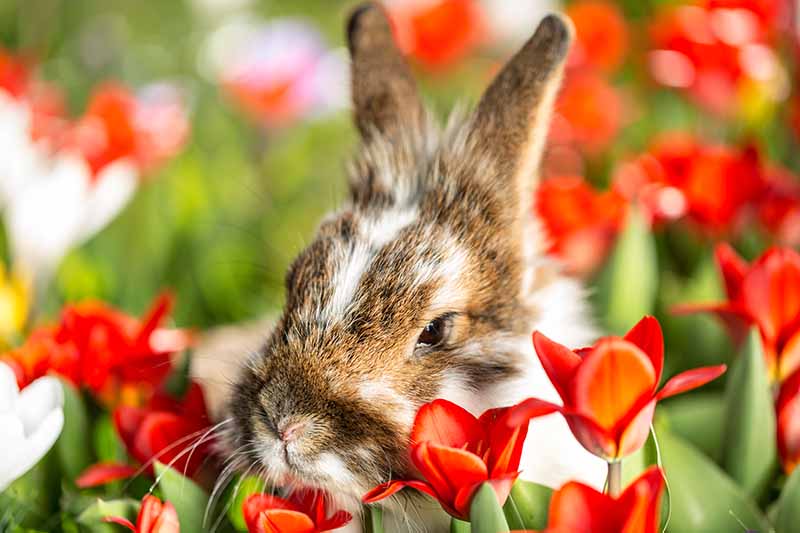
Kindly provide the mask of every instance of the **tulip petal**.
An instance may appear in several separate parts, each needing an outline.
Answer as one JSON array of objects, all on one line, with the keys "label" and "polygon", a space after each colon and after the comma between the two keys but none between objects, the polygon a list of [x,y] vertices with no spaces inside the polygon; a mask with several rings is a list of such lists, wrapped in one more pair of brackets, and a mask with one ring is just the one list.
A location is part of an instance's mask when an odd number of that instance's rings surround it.
[{"label": "tulip petal", "polygon": [[631,420],[622,431],[619,440],[619,445],[617,453],[617,457],[624,457],[640,449],[644,444],[648,437],[653,418],[656,403],[656,399],[653,399],[644,406]]},{"label": "tulip petal", "polygon": [[149,341],[151,335],[170,312],[174,303],[174,298],[172,294],[168,292],[163,292],[155,300],[146,314],[143,318],[141,325],[137,334],[135,342],[139,345],[146,345]]},{"label": "tulip petal", "polygon": [[108,523],[113,523],[125,527],[131,531],[137,533],[137,530],[133,523],[126,519],[125,518],[108,516],[110,517],[104,517],[101,521]]},{"label": "tulip petal", "polygon": [[411,480],[403,481],[397,480],[393,480],[377,486],[362,496],[362,502],[366,504],[376,503],[393,495],[406,487],[413,488],[430,496],[436,499],[438,496],[431,486],[423,481]]},{"label": "tulip petal", "polygon": [[778,357],[777,365],[778,363],[779,380],[785,379],[796,371],[800,366],[800,330],[798,330],[786,343]]},{"label": "tulip petal", "polygon": [[99,463],[90,466],[82,472],[80,476],[75,481],[76,486],[83,489],[95,487],[115,481],[132,477],[137,473],[137,469],[130,465],[118,463]]},{"label": "tulip petal", "polygon": [[471,442],[478,441],[484,438],[483,428],[478,419],[461,407],[449,401],[442,399],[437,399],[421,407],[416,416],[411,435],[411,445],[428,441],[442,446],[460,448]]},{"label": "tulip petal", "polygon": [[742,283],[741,298],[743,304],[758,323],[763,337],[768,342],[779,342],[787,330],[795,329],[800,319],[800,254],[788,248],[772,248],[763,254],[752,266]]},{"label": "tulip petal", "polygon": [[137,519],[137,530],[141,532],[151,532],[162,510],[163,506],[162,502],[155,496],[149,494],[143,498]]},{"label": "tulip petal", "polygon": [[551,499],[549,510],[548,527],[547,531],[568,532],[587,532],[600,531],[609,532],[618,530],[614,521],[614,501],[608,496],[597,491],[591,487],[578,482],[571,481],[567,483],[554,493]]},{"label": "tulip petal", "polygon": [[556,412],[561,412],[564,408],[556,404],[535,398],[529,398],[514,406],[505,419],[506,423],[509,428],[514,428],[529,422],[530,420]]},{"label": "tulip petal", "polygon": [[653,316],[645,316],[625,335],[624,339],[638,346],[650,359],[655,371],[655,383],[660,381],[663,368],[664,354],[664,342],[662,329],[658,321]]},{"label": "tulip petal", "polygon": [[571,402],[565,402],[567,408],[589,417],[596,423],[607,430],[611,430],[630,413],[633,408],[654,392],[657,384],[655,369],[650,359],[639,347],[628,341],[616,338],[607,338],[598,342],[594,349],[584,360],[578,369],[570,386]]},{"label": "tulip petal", "polygon": [[664,399],[701,386],[715,379],[723,374],[727,369],[726,365],[716,365],[718,366],[703,367],[683,372],[670,379],[656,396],[658,400]]},{"label": "tulip petal", "polygon": [[180,533],[179,521],[176,509],[174,507],[170,502],[166,502],[163,507],[150,533]]},{"label": "tulip petal", "polygon": [[578,442],[588,451],[597,456],[609,460],[615,459],[618,454],[618,443],[614,434],[597,424],[592,418],[576,413],[568,411],[562,411],[570,429]]},{"label": "tulip petal", "polygon": [[317,530],[315,525],[311,519],[306,515],[300,512],[285,510],[268,510],[261,514],[257,531],[267,533],[315,533]]},{"label": "tulip petal", "polygon": [[783,383],[776,403],[777,423],[777,436],[778,450],[785,472],[790,473],[800,461],[800,370],[798,370]]},{"label": "tulip petal", "polygon": [[734,301],[738,299],[743,279],[749,269],[749,265],[744,261],[728,243],[720,243],[715,250],[715,257],[723,278],[727,295],[729,300]]},{"label": "tulip petal", "polygon": [[345,511],[337,511],[330,517],[325,520],[318,523],[317,526],[321,531],[333,530],[344,526],[352,520],[352,515]]},{"label": "tulip petal", "polygon": [[619,533],[657,533],[660,529],[660,511],[661,495],[665,485],[663,472],[655,466],[648,469],[627,488],[617,501],[617,506],[623,510],[622,516],[625,516],[624,524]]},{"label": "tulip petal", "polygon": [[452,505],[457,493],[460,488],[486,481],[488,477],[487,467],[481,458],[470,452],[461,449],[442,446],[428,442],[423,442],[413,449],[411,455],[412,461],[425,479],[435,491],[440,502]]},{"label": "tulip petal", "polygon": [[547,375],[563,400],[566,401],[568,397],[568,385],[582,360],[582,358],[564,346],[551,340],[536,330],[533,334],[533,345]]}]

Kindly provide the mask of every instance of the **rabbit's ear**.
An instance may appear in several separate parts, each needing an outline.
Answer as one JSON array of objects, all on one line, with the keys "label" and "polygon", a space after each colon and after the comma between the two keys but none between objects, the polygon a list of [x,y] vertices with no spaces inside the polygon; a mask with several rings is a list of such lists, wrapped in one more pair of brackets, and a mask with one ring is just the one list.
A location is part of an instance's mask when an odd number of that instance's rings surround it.
[{"label": "rabbit's ear", "polygon": [[535,33],[501,71],[486,91],[475,112],[471,134],[473,138],[492,158],[499,171],[493,175],[505,182],[497,185],[513,193],[517,199],[522,199],[522,208],[527,210],[537,178],[539,164],[548,130],[555,97],[560,84],[564,64],[572,38],[572,26],[570,21],[560,16],[550,14],[542,20]]},{"label": "rabbit's ear", "polygon": [[423,108],[415,83],[405,59],[395,43],[390,22],[384,9],[369,1],[358,7],[351,16],[347,28],[347,33],[351,62],[352,96],[356,123],[365,141],[376,133],[390,136],[400,128],[414,131],[421,127],[423,122]]}]

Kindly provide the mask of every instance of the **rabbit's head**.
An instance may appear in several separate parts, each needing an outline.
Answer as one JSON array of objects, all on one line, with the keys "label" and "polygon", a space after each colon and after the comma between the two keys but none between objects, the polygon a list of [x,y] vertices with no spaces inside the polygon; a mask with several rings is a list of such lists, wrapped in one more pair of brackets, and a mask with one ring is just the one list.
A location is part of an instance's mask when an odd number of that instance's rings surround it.
[{"label": "rabbit's head", "polygon": [[382,8],[369,4],[354,12],[347,28],[352,64],[352,92],[355,119],[363,144],[351,170],[351,190],[348,204],[322,222],[315,240],[295,260],[286,277],[286,302],[282,317],[262,349],[252,357],[236,385],[230,406],[235,428],[234,447],[271,480],[313,486],[356,498],[391,475],[409,475],[408,434],[419,405],[442,396],[474,410],[504,401],[492,391],[518,377],[529,363],[530,333],[537,323],[571,319],[546,305],[583,309],[581,302],[557,301],[577,294],[540,298],[558,274],[540,254],[542,242],[531,209],[539,161],[571,36],[570,25],[558,16],[546,16],[532,37],[496,77],[471,115],[453,120],[441,131],[424,109],[408,67],[393,40],[389,22]]}]

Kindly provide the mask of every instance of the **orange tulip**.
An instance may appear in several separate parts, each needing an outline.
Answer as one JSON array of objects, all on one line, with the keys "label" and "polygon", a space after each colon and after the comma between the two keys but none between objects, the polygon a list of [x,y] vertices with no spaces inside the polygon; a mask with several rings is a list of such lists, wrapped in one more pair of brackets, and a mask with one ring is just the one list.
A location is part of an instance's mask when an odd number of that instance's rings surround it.
[{"label": "orange tulip", "polygon": [[[487,410],[478,419],[459,406],[443,399],[438,399],[421,407],[417,414],[411,434],[411,460],[425,480],[392,480],[376,487],[363,496],[364,503],[373,503],[386,498],[406,487],[413,488],[436,499],[449,514],[460,519],[468,519],[472,497],[479,486],[486,482],[493,486],[500,505],[504,503],[517,477],[522,448],[527,432],[527,420],[519,416],[519,424],[513,425],[507,422],[519,406]],[[536,414],[532,408],[526,408],[526,413],[532,418],[553,412],[552,406],[545,406]]]},{"label": "orange tulip", "polygon": [[148,495],[143,498],[136,524],[134,524],[128,520],[120,517],[110,517],[104,518],[105,522],[115,523],[123,526],[135,533],[180,533],[180,527],[177,513],[173,505],[168,502],[162,503],[156,496]]},{"label": "orange tulip", "polygon": [[569,482],[553,494],[550,504],[548,526],[542,533],[657,533],[660,529],[660,517],[661,499],[664,487],[663,472],[657,467],[650,467],[617,498],[598,492],[591,487],[577,482]]},{"label": "orange tulip", "polygon": [[644,318],[623,337],[605,337],[591,347],[573,351],[549,339],[538,331],[533,334],[534,346],[545,370],[563,401],[564,406],[558,406],[533,398],[524,401],[510,418],[508,423],[517,426],[527,417],[536,416],[549,406],[563,414],[577,440],[590,452],[611,462],[634,452],[643,445],[648,435],[656,404],[660,400],[698,387],[720,376],[726,369],[725,365],[700,368],[684,372],[668,380],[661,390],[657,391],[663,367],[664,344],[661,328],[656,319],[648,316]]},{"label": "orange tulip", "polygon": [[800,462],[800,368],[782,383],[776,404],[778,449],[782,464],[787,474],[791,473]]},{"label": "orange tulip", "polygon": [[752,324],[759,328],[769,374],[773,381],[781,381],[800,367],[800,254],[789,248],[770,248],[749,266],[728,244],[723,243],[716,248],[716,259],[724,280],[728,301],[711,304],[694,304],[678,306],[673,310],[678,313],[705,311],[712,312],[722,320],[736,342],[741,341]]}]

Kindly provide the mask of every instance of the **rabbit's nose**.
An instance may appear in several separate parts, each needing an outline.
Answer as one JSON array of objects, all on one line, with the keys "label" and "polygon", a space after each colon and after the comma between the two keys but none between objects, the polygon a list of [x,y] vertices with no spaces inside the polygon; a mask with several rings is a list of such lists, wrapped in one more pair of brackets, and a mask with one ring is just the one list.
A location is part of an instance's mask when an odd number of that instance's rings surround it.
[{"label": "rabbit's nose", "polygon": [[307,430],[310,424],[308,420],[293,418],[286,418],[278,425],[278,432],[281,440],[288,443],[299,439]]}]

